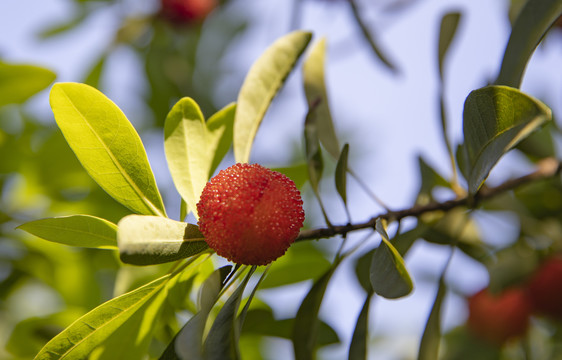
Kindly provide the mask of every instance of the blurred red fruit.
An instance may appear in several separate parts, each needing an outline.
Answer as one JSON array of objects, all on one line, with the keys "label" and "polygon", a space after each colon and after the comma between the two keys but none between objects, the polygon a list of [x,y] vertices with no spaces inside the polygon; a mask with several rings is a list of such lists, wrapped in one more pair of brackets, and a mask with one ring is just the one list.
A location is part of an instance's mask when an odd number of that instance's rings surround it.
[{"label": "blurred red fruit", "polygon": [[199,218],[198,224],[209,246],[222,256],[235,263],[249,265],[265,265],[282,256],[297,237],[304,221],[304,212],[300,194],[293,181],[282,174],[263,167],[257,164],[238,164],[221,171],[206,184],[197,207]]},{"label": "blurred red fruit", "polygon": [[528,285],[528,291],[532,304],[533,308],[536,312],[553,318],[562,321],[562,256],[556,256],[549,259],[541,265],[537,271],[532,277]]},{"label": "blurred red fruit", "polygon": [[217,5],[217,0],[161,0],[161,15],[170,21],[179,24],[185,24],[199,21],[205,18]]},{"label": "blurred red fruit", "polygon": [[505,290],[501,293],[496,295],[490,293],[488,289],[484,289],[475,294],[468,299],[469,312],[468,325],[471,332],[477,337],[490,343],[500,345],[509,339],[524,335],[528,327],[531,310],[531,306],[530,301],[525,290],[517,288],[514,288]]}]

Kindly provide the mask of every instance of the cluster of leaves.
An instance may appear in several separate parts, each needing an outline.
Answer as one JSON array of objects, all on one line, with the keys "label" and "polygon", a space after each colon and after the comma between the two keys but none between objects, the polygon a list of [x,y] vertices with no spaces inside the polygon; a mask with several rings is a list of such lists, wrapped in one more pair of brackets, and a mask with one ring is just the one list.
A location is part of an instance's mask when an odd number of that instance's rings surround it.
[{"label": "cluster of leaves", "polygon": [[[239,342],[246,338],[270,336],[292,339],[296,359],[313,359],[317,347],[339,342],[336,332],[317,317],[327,288],[338,266],[364,245],[372,247],[355,260],[357,278],[365,292],[365,302],[359,314],[349,350],[349,359],[367,358],[369,308],[374,296],[395,299],[410,294],[414,286],[403,259],[415,241],[423,240],[461,250],[490,269],[491,286],[499,289],[520,281],[539,263],[539,257],[560,250],[560,213],[562,194],[561,180],[557,177],[479,203],[479,194],[486,190],[484,182],[501,156],[516,146],[534,162],[555,155],[550,126],[531,134],[553,118],[546,105],[518,90],[527,60],[547,30],[562,11],[562,1],[531,0],[516,22],[496,84],[473,91],[466,99],[463,120],[464,142],[455,151],[445,136],[454,174],[458,168],[468,184],[465,191],[456,175],[448,181],[420,158],[421,187],[415,203],[419,207],[434,201],[433,190],[438,187],[448,188],[458,197],[466,197],[470,206],[444,211],[419,214],[417,226],[390,238],[387,232],[387,217],[376,218],[373,227],[381,242],[373,242],[371,233],[358,246],[344,252],[345,231],[340,249],[331,261],[307,242],[297,242],[287,255],[266,269],[223,266],[215,270],[210,252],[196,225],[183,222],[190,210],[197,219],[195,204],[204,185],[232,146],[236,162],[249,162],[253,140],[271,102],[310,43],[311,33],[296,31],[278,40],[259,58],[246,77],[235,104],[225,106],[206,121],[198,104],[191,98],[181,98],[164,117],[164,144],[169,170],[183,202],[179,222],[168,217],[139,135],[119,108],[98,90],[85,84],[61,83],[51,88],[50,103],[64,138],[87,173],[105,192],[124,207],[120,212],[110,214],[82,207],[78,212],[92,214],[57,217],[27,222],[19,228],[55,243],[98,249],[88,253],[101,255],[113,270],[120,265],[111,254],[118,252],[121,263],[136,265],[156,265],[161,276],[147,282],[142,276],[115,282],[115,297],[75,320],[46,344],[35,358],[42,359],[73,358],[141,358],[146,354],[163,359],[240,359]],[[309,108],[304,125],[306,165],[284,170],[289,174],[301,171],[318,199],[328,228],[333,228],[319,195],[325,160],[336,162],[335,181],[338,192],[347,209],[347,175],[356,176],[348,165],[349,145],[340,146],[334,130],[324,79],[325,41],[320,39],[311,49],[303,65],[304,86]],[[514,211],[521,225],[519,242],[505,249],[492,249],[481,241],[473,216],[473,212]],[[53,74],[42,69],[0,64],[0,95],[5,84],[12,104],[21,102],[53,81]],[[294,318],[277,320],[268,305],[255,298],[256,291],[311,279],[315,280]],[[420,345],[419,359],[437,359],[441,335],[441,307],[448,288],[444,270]],[[461,16],[455,12],[442,18],[439,52],[439,67],[442,81],[445,55]],[[37,87],[14,92],[5,73],[11,75],[20,69],[38,81]],[[458,331],[448,337],[450,354],[473,354],[483,348],[459,339]],[[92,291],[74,286],[58,276],[46,279],[68,296],[85,296]],[[24,348],[17,338],[26,331],[25,322],[14,331],[10,344],[14,349]],[[88,309],[93,308],[91,301],[75,302]],[[93,271],[79,280],[95,280]],[[68,324],[69,318],[56,320],[58,324]],[[63,190],[71,187],[65,182],[57,188]],[[24,171],[15,167],[4,173]],[[178,315],[190,318],[180,322]]]}]

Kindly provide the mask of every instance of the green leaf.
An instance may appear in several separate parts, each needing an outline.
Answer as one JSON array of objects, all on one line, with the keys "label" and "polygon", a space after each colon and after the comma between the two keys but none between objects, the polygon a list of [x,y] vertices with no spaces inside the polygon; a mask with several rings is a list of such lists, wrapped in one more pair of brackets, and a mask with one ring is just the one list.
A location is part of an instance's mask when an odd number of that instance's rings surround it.
[{"label": "green leaf", "polygon": [[519,142],[544,123],[552,119],[551,110],[541,102],[513,88],[502,86],[489,86],[471,92],[465,102],[463,116],[463,131],[465,139],[465,148],[469,172],[468,177],[469,193],[475,194],[488,176],[490,171],[499,159]]},{"label": "green leaf", "polygon": [[182,359],[203,360],[203,336],[208,316],[212,308],[216,302],[223,287],[225,279],[232,269],[232,266],[225,266],[216,270],[208,277],[200,288],[199,297],[199,312],[192,317],[181,329],[166,349],[159,360],[169,360]]},{"label": "green leaf", "polygon": [[461,16],[461,14],[457,12],[452,12],[444,15],[441,21],[440,30],[438,51],[439,73],[442,80],[443,78],[443,67],[445,56],[450,45],[456,33],[457,29]]},{"label": "green leaf", "polygon": [[308,175],[311,186],[317,196],[318,196],[318,189],[324,166],[320,144],[318,137],[318,128],[316,120],[317,119],[315,109],[313,106],[309,111],[306,117],[304,130],[305,150],[308,168]]},{"label": "green leaf", "polygon": [[[276,320],[270,308],[258,308],[254,308],[249,310],[244,323],[243,330],[244,334],[255,334],[261,336],[268,336],[277,337],[290,340],[295,319],[291,319],[293,318]],[[318,332],[318,336],[317,340],[318,346],[323,346],[335,344],[340,341],[336,332],[327,324],[319,319]]]},{"label": "green leaf", "polygon": [[410,294],[413,289],[413,282],[405,266],[403,259],[391,243],[380,219],[377,219],[376,225],[376,229],[381,236],[381,243],[374,253],[372,259],[370,271],[370,278],[372,287],[377,294],[388,299],[396,299]]},{"label": "green leaf", "polygon": [[433,305],[421,340],[418,355],[418,360],[431,360],[439,358],[439,347],[441,339],[441,308],[446,291],[446,286],[443,277],[441,277],[439,283],[438,291]]},{"label": "green leaf", "polygon": [[449,182],[447,181],[430,166],[426,162],[420,155],[418,159],[421,181],[420,189],[419,189],[416,201],[417,204],[426,204],[430,202],[433,198],[432,192],[434,188],[438,186],[447,188],[451,188]]},{"label": "green leaf", "polygon": [[178,191],[187,204],[188,208],[197,217],[196,207],[203,189],[208,180],[230,147],[235,106],[233,103],[217,113],[206,123],[199,107],[193,99],[185,97],[176,103],[168,115],[164,126],[165,138],[165,154],[174,183]]},{"label": "green leaf", "polygon": [[221,309],[214,322],[205,341],[204,348],[204,358],[207,360],[217,360],[240,359],[237,339],[238,339],[237,331],[238,327],[236,323],[236,317],[240,304],[243,292],[248,282],[256,268],[254,265],[243,281],[229,298]]},{"label": "green leaf", "polygon": [[56,74],[50,70],[44,68],[31,65],[17,64],[9,64],[0,62],[0,107],[9,104],[21,104],[34,95],[44,89],[55,80]]},{"label": "green leaf", "polygon": [[317,278],[327,271],[331,264],[325,257],[321,251],[310,242],[301,241],[293,244],[284,256],[276,260],[271,266],[266,277],[261,284],[259,288],[264,289],[283,286]]},{"label": "green leaf", "polygon": [[349,350],[349,354],[348,359],[351,360],[367,359],[368,330],[369,318],[369,310],[371,299],[373,294],[371,291],[367,296],[363,306],[357,320],[355,328],[352,337]]},{"label": "green leaf", "polygon": [[275,41],[260,57],[252,66],[247,75],[242,86],[238,97],[234,128],[234,152],[236,163],[249,163],[251,148],[256,134],[260,124],[271,102],[283,84],[312,37],[311,33],[302,31],[295,31]]},{"label": "green leaf", "polygon": [[520,87],[523,75],[528,62],[535,49],[551,26],[562,13],[562,0],[528,0],[520,13],[513,25],[511,34],[504,55],[502,62],[501,69],[495,84],[510,86],[516,88]]},{"label": "green leaf", "polygon": [[100,80],[102,76],[104,68],[108,55],[107,53],[103,53],[97,61],[93,65],[90,69],[86,76],[85,75],[84,83],[91,86],[95,88],[99,88],[100,84]]},{"label": "green leaf", "polygon": [[75,83],[58,83],[53,86],[50,97],[51,106],[57,123],[68,143],[87,172],[105,191],[119,202],[133,211],[140,214],[165,216],[165,209],[139,135],[119,108],[98,90],[87,85]]},{"label": "green leaf", "polygon": [[342,150],[337,163],[335,173],[335,183],[338,193],[342,199],[347,209],[347,196],[346,177],[348,169],[348,157],[349,145],[345,144]]},{"label": "green leaf", "polygon": [[50,241],[67,245],[95,248],[117,249],[117,226],[107,220],[92,216],[86,215],[73,215],[68,216],[49,218],[33,221],[20,225],[18,228],[43,239]]},{"label": "green leaf", "polygon": [[80,318],[46,344],[35,358],[37,360],[53,360],[57,359],[76,360],[89,358],[91,352],[105,341],[127,321],[136,317],[141,317],[145,314],[141,310],[146,303],[162,290],[170,275],[166,275],[140,288],[104,303]]},{"label": "green leaf", "polygon": [[318,127],[318,138],[329,154],[336,160],[340,155],[340,146],[336,135],[330,110],[324,75],[326,50],[326,39],[323,38],[313,46],[306,60],[303,65],[303,74],[304,88],[309,108],[316,107],[316,112]]},{"label": "green leaf", "polygon": [[150,265],[164,263],[186,258],[205,251],[208,247],[203,236],[196,225],[179,222],[170,219],[154,216],[129,215],[123,218],[118,224],[117,240],[120,253],[120,257],[123,262],[135,265]]},{"label": "green leaf", "polygon": [[282,173],[288,177],[295,182],[295,184],[298,189],[302,189],[302,188],[308,179],[308,165],[305,163],[295,165],[286,167],[276,168],[272,168],[272,170]]},{"label": "green leaf", "polygon": [[303,301],[300,306],[295,319],[294,324],[292,337],[295,356],[296,360],[306,360],[314,358],[319,328],[319,322],[318,315],[323,298],[329,282],[338,264],[334,264],[324,275],[315,282]]}]

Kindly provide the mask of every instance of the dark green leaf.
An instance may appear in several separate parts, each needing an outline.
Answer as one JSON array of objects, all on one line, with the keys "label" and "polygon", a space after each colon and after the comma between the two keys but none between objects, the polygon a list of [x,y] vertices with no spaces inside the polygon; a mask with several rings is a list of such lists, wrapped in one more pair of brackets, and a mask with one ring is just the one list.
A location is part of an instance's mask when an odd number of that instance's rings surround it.
[{"label": "dark green leaf", "polygon": [[305,141],[305,149],[308,167],[308,175],[310,183],[315,193],[318,195],[318,189],[324,167],[320,144],[318,137],[318,131],[317,116],[315,111],[316,107],[310,108],[305,121],[304,137]]},{"label": "dark green leaf", "polygon": [[420,155],[418,158],[419,169],[420,171],[421,183],[416,202],[419,204],[426,204],[432,200],[433,198],[432,192],[434,188],[439,186],[449,188],[450,186],[449,182],[447,181],[430,166],[429,166]]},{"label": "dark green leaf", "polygon": [[440,29],[439,42],[438,52],[439,72],[441,79],[443,78],[443,66],[445,57],[448,49],[456,33],[461,14],[457,12],[452,12],[444,15],[441,21]]},{"label": "dark green leaf", "polygon": [[348,157],[349,145],[345,144],[342,150],[340,155],[336,166],[335,177],[335,182],[338,193],[347,207],[347,196],[346,177],[348,169]]},{"label": "dark green leaf", "polygon": [[159,360],[174,360],[178,359],[203,360],[203,336],[208,316],[211,310],[218,298],[219,294],[223,287],[225,279],[232,269],[232,266],[224,266],[214,271],[205,281],[201,287],[199,295],[199,312],[192,317],[181,329],[166,349]]},{"label": "dark green leaf", "polygon": [[369,310],[371,299],[373,294],[371,291],[367,296],[363,306],[357,320],[355,328],[352,337],[349,350],[349,354],[348,359],[353,360],[367,359],[368,330],[369,318]]},{"label": "dark green leaf", "polygon": [[295,356],[296,360],[306,360],[314,358],[319,328],[319,322],[318,315],[323,298],[329,282],[335,270],[335,264],[319,279],[315,282],[300,306],[295,319],[292,337]]},{"label": "dark green leaf", "polygon": [[237,333],[238,327],[236,323],[236,317],[243,292],[251,276],[255,270],[255,267],[252,268],[243,281],[229,298],[224,305],[217,316],[207,336],[204,346],[204,358],[207,360],[217,360],[240,359],[240,357],[237,340],[238,336]]},{"label": "dark green leaf", "polygon": [[511,34],[504,55],[499,75],[495,83],[499,85],[506,85],[519,89],[527,63],[537,46],[551,26],[562,13],[562,0],[529,0],[525,5],[519,14],[513,25]]},{"label": "dark green leaf", "polygon": [[433,360],[439,358],[439,347],[441,339],[441,308],[446,291],[446,286],[443,277],[441,277],[439,283],[438,291],[422,337],[418,355],[418,360]]},{"label": "dark green leaf", "polygon": [[[262,336],[268,336],[277,337],[290,340],[291,338],[295,319],[284,319],[276,320],[273,315],[272,310],[268,308],[255,308],[248,311],[243,327],[243,332],[246,334],[254,334]],[[327,324],[319,319],[317,342],[318,346],[323,346],[335,344],[339,342],[339,338],[336,332]]]},{"label": "dark green leaf", "polygon": [[100,57],[93,65],[89,72],[87,74],[84,80],[84,83],[91,86],[95,88],[100,88],[100,81],[103,71],[107,57],[107,53],[103,53]]},{"label": "dark green leaf", "polygon": [[150,265],[173,261],[189,257],[200,253],[208,248],[203,236],[196,225],[179,222],[173,220],[155,216],[130,215],[123,218],[118,224],[117,240],[120,253],[120,257],[123,262],[135,265]]},{"label": "dark green leaf", "polygon": [[44,89],[55,80],[56,74],[50,70],[32,65],[14,64],[9,64],[0,62],[0,107],[9,104],[20,104],[24,102],[32,96]]},{"label": "dark green leaf", "polygon": [[304,88],[309,108],[316,107],[315,112],[316,112],[318,127],[318,139],[332,157],[336,160],[340,155],[340,149],[338,140],[336,135],[330,110],[324,75],[325,70],[326,42],[325,37],[315,44],[303,65],[303,72]]},{"label": "dark green leaf", "polygon": [[73,215],[68,216],[49,218],[33,221],[21,225],[17,228],[46,240],[67,245],[96,248],[100,248],[117,249],[117,226],[107,220],[87,215]]},{"label": "dark green leaf", "polygon": [[552,118],[551,110],[541,102],[513,88],[502,86],[489,86],[471,92],[467,98],[464,106],[463,121],[463,130],[465,141],[464,146],[469,168],[468,181],[470,194],[475,194],[487,177],[490,171],[500,158],[504,154],[512,148],[520,141],[525,138],[534,130]]},{"label": "dark green leaf", "polygon": [[250,153],[254,139],[260,124],[271,102],[296,64],[297,61],[307,46],[311,38],[311,33],[302,31],[295,31],[279,39],[268,48],[253,65],[249,71],[239,92],[235,117],[234,132],[234,151],[236,163],[247,163],[250,158]]},{"label": "dark green leaf", "polygon": [[284,256],[276,260],[271,266],[266,277],[260,286],[263,289],[288,285],[303,281],[320,277],[330,267],[331,263],[327,260],[322,252],[310,242],[297,242],[292,245]]},{"label": "dark green leaf", "polygon": [[372,259],[370,274],[371,285],[376,293],[381,296],[389,299],[393,299],[403,297],[411,293],[413,289],[413,283],[405,266],[404,261],[398,252],[391,243],[379,218],[376,224],[376,229],[381,236],[381,243],[374,253]]},{"label": "dark green leaf", "polygon": [[165,209],[144,148],[139,136],[131,124],[119,108],[99,91],[87,85],[75,83],[58,83],[53,86],[50,97],[51,106],[58,125],[70,146],[90,176],[110,195],[123,205],[140,214],[165,216]]}]

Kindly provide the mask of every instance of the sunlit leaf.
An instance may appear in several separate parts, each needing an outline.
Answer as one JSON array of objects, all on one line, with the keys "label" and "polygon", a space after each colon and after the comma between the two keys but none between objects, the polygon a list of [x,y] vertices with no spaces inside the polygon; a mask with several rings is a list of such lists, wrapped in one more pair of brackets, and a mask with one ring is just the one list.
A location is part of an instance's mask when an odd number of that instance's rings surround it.
[{"label": "sunlit leaf", "polygon": [[255,270],[255,267],[252,268],[238,287],[228,299],[221,309],[214,321],[205,341],[204,348],[204,356],[206,360],[217,360],[240,359],[237,336],[238,327],[236,323],[236,318],[240,304],[243,292],[251,276]]},{"label": "sunlit leaf", "polygon": [[389,299],[393,299],[403,297],[411,293],[413,289],[413,282],[407,270],[403,259],[391,243],[384,227],[378,218],[376,225],[376,229],[381,236],[381,243],[374,253],[372,259],[370,274],[371,285],[376,293],[381,296]]},{"label": "sunlit leaf", "polygon": [[296,315],[292,334],[293,346],[296,360],[313,359],[316,347],[319,328],[319,322],[318,315],[323,298],[329,282],[335,270],[335,266],[333,266],[320,278],[315,282],[303,301]]},{"label": "sunlit leaf", "polygon": [[51,106],[58,125],[70,146],[88,173],[105,191],[119,202],[133,211],[141,214],[165,216],[165,209],[139,135],[119,108],[99,91],[87,85],[75,83],[58,83],[53,86],[50,97]]},{"label": "sunlit leaf", "polygon": [[520,12],[512,27],[512,31],[504,55],[502,62],[501,69],[495,84],[511,86],[519,89],[526,66],[535,49],[546,33],[552,25],[562,14],[562,0],[529,0],[525,5]]},{"label": "sunlit leaf", "polygon": [[45,345],[35,359],[40,360],[46,359],[53,360],[57,359],[76,360],[88,358],[92,351],[105,341],[127,321],[135,317],[141,317],[145,314],[141,310],[143,306],[162,290],[169,276],[164,276],[142,287],[107,302],[99,306],[77,320]]},{"label": "sunlit leaf", "polygon": [[463,129],[465,140],[464,148],[468,162],[468,182],[470,194],[475,194],[488,176],[490,171],[500,158],[520,141],[525,138],[534,130],[552,118],[551,110],[541,102],[513,88],[502,86],[489,86],[471,92],[465,101],[463,117]]},{"label": "sunlit leaf", "polygon": [[369,318],[369,312],[370,304],[373,293],[371,291],[367,296],[357,320],[351,341],[349,350],[348,359],[353,360],[367,359],[368,330]]},{"label": "sunlit leaf", "polygon": [[92,216],[86,215],[73,215],[68,216],[49,218],[33,221],[20,225],[18,228],[46,240],[67,245],[84,247],[117,249],[117,226],[107,220]]},{"label": "sunlit leaf", "polygon": [[441,20],[440,30],[438,51],[439,73],[441,78],[443,78],[443,67],[445,56],[454,37],[456,33],[460,18],[461,18],[461,14],[457,12],[453,12],[445,14]]},{"label": "sunlit leaf", "polygon": [[120,257],[123,262],[136,265],[150,265],[173,261],[189,257],[202,252],[208,248],[203,236],[196,225],[180,222],[156,216],[130,215],[123,218],[118,224],[117,240],[120,253]]},{"label": "sunlit leaf", "polygon": [[446,286],[443,277],[441,277],[439,283],[438,291],[423,333],[418,354],[418,360],[431,360],[439,358],[439,347],[441,339],[441,308],[446,291]]},{"label": "sunlit leaf", "polygon": [[38,66],[19,64],[9,64],[0,62],[0,107],[9,104],[20,104],[24,102],[32,96],[44,89],[55,80],[56,74],[50,70]]},{"label": "sunlit leaf", "polygon": [[202,191],[206,183],[230,147],[232,136],[233,117],[235,108],[233,103],[211,117],[206,124],[199,107],[193,99],[185,97],[176,103],[168,115],[164,126],[165,138],[164,144],[166,157],[173,181],[178,191],[187,204],[187,208],[197,216],[196,205],[199,200]]},{"label": "sunlit leaf", "polygon": [[234,128],[234,152],[236,163],[247,163],[250,158],[251,147],[260,124],[271,102],[283,84],[311,39],[311,33],[302,31],[295,31],[275,41],[260,57],[253,65],[246,76],[238,97]]},{"label": "sunlit leaf", "polygon": [[336,160],[340,155],[340,146],[336,135],[330,110],[327,92],[325,82],[325,75],[326,39],[322,37],[312,48],[306,60],[303,65],[303,74],[304,88],[309,108],[316,107],[315,112],[316,112],[318,128],[318,138],[329,154]]}]

